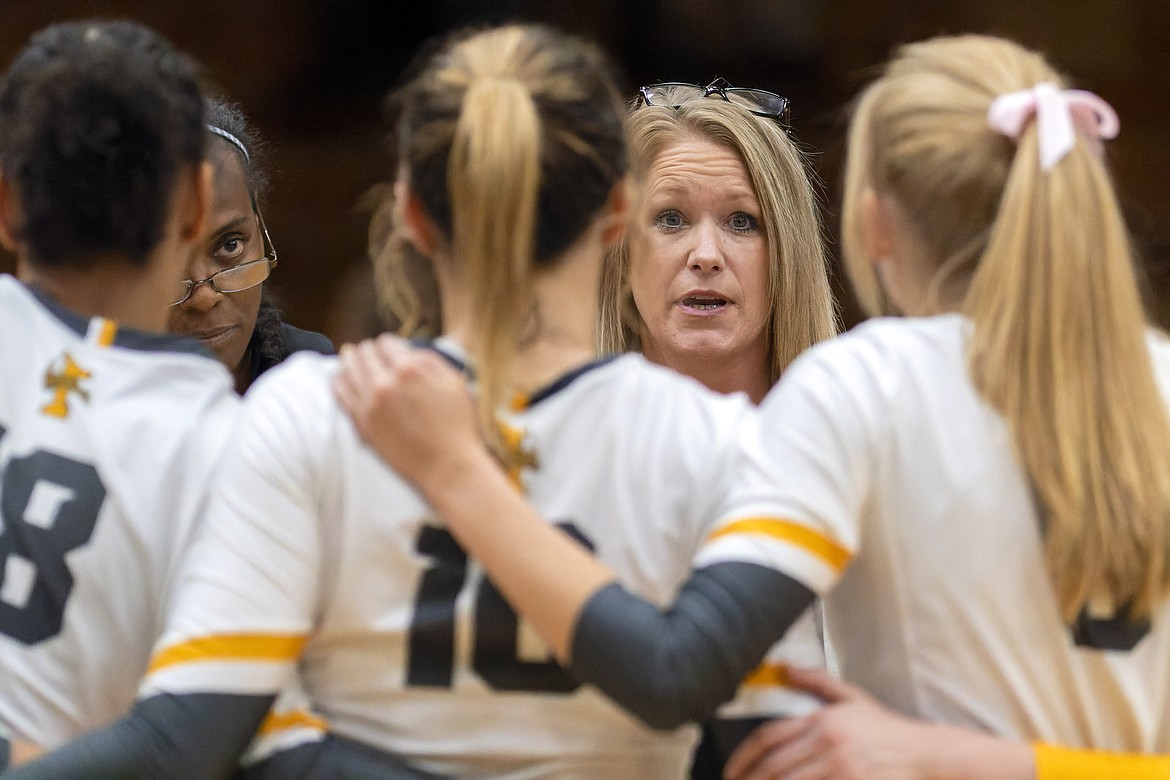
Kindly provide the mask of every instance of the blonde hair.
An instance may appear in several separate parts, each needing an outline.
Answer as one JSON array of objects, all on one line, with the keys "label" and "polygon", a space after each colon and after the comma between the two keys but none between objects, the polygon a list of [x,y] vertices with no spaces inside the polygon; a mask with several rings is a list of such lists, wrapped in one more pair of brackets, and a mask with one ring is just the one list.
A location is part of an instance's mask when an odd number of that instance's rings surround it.
[{"label": "blonde hair", "polygon": [[531,279],[537,268],[551,266],[574,243],[600,211],[626,169],[620,100],[605,60],[594,47],[545,27],[512,25],[454,38],[404,89],[399,133],[401,162],[409,172],[410,187],[449,244],[454,264],[470,290],[475,324],[468,350],[476,371],[481,422],[488,441],[498,446],[494,416],[509,393],[508,379],[523,326],[530,315]]},{"label": "blonde hair", "polygon": [[1047,565],[1063,618],[1072,622],[1091,601],[1145,619],[1170,590],[1170,421],[1150,363],[1148,336],[1127,233],[1108,172],[1095,142],[1080,137],[1073,151],[1050,172],[1040,170],[1035,123],[1030,122],[1017,142],[988,129],[987,107],[996,96],[1062,78],[1038,55],[1002,39],[969,36],[936,39],[903,47],[880,78],[862,93],[851,127],[843,225],[846,263],[861,298],[873,309],[881,305],[879,289],[861,243],[859,209],[865,191],[891,197],[901,207],[928,256],[938,263],[934,287],[957,280],[967,290],[961,306],[974,325],[967,360],[977,391],[1007,419],[1019,459],[1032,484],[1042,516]]},{"label": "blonde hair", "polygon": [[[650,169],[656,159],[672,145],[697,137],[728,148],[743,161],[761,208],[761,224],[768,244],[768,293],[771,303],[768,324],[768,364],[770,384],[775,382],[791,361],[808,347],[837,333],[837,320],[828,277],[822,229],[816,199],[803,154],[775,120],[755,116],[739,106],[713,96],[684,102],[677,109],[666,106],[633,107],[627,117],[631,167],[636,199],[645,190]],[[631,259],[628,241],[623,240],[608,257],[603,282],[599,329],[600,351],[641,351],[640,331],[642,323],[627,282]]]},{"label": "blonde hair", "polygon": [[418,252],[398,221],[392,190],[389,185],[381,184],[369,190],[359,203],[359,209],[371,212],[368,234],[368,257],[372,265],[378,317],[388,330],[406,338],[429,339],[438,337],[443,332],[437,281],[431,259]]}]

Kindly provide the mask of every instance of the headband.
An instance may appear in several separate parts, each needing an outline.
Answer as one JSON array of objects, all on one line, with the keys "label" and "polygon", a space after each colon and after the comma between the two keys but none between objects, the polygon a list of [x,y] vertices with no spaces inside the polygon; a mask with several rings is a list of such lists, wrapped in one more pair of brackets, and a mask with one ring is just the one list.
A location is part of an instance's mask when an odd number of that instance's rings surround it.
[{"label": "headband", "polygon": [[210,124],[205,125],[209,131],[223,138],[238,148],[244,157],[246,162],[250,163],[250,156],[244,144],[234,135],[225,130]]},{"label": "headband", "polygon": [[1034,114],[1036,118],[1041,166],[1044,171],[1049,171],[1074,148],[1077,126],[1089,137],[1098,140],[1115,138],[1119,131],[1119,119],[1114,109],[1104,100],[1091,92],[1080,90],[1060,90],[1054,83],[1042,82],[1029,89],[1003,94],[992,102],[988,111],[988,123],[991,128],[1013,139],[1018,139],[1029,118]]}]

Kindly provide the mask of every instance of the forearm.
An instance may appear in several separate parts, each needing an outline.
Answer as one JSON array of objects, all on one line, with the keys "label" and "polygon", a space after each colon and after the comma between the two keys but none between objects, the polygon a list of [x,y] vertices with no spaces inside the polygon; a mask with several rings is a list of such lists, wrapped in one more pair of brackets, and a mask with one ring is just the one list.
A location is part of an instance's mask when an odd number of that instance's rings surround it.
[{"label": "forearm", "polygon": [[451,466],[428,479],[429,485],[419,485],[429,503],[467,552],[484,566],[496,586],[553,650],[559,660],[567,664],[571,652],[573,631],[580,611],[590,597],[615,578],[612,571],[557,528],[548,524],[510,483],[484,448],[477,448],[461,458],[450,458]]},{"label": "forearm", "polygon": [[597,685],[609,697],[653,727],[667,729],[710,717],[717,707],[732,697],[749,671],[757,667],[768,650],[812,602],[815,595],[802,584],[773,569],[743,562],[725,562],[694,571],[666,612],[611,583],[588,600],[575,629],[571,671],[579,678]]},{"label": "forearm", "polygon": [[914,741],[919,747],[919,769],[918,776],[932,780],[1033,780],[1035,773],[1032,749],[1028,744],[1009,740],[971,729],[923,723],[921,727],[922,732]]},{"label": "forearm", "polygon": [[204,779],[229,776],[272,703],[273,696],[245,696],[221,694],[188,694],[183,696],[159,695],[138,703],[128,716],[110,726],[77,739],[37,760],[4,773],[4,780],[59,780],[64,777],[94,780],[135,778]]}]

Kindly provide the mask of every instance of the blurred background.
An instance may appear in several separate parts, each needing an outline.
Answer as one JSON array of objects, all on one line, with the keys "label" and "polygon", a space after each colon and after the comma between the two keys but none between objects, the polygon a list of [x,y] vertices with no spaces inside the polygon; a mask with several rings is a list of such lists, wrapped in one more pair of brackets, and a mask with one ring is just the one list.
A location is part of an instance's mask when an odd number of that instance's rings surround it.
[{"label": "blurred background", "polygon": [[[707,83],[718,74],[736,85],[769,89],[792,99],[795,137],[807,148],[821,181],[825,221],[835,256],[845,105],[897,44],[942,33],[983,32],[1007,36],[1044,52],[1082,87],[1099,92],[1121,115],[1122,135],[1107,147],[1148,280],[1150,308],[1159,323],[1170,325],[1170,134],[1170,0],[929,0],[492,0],[409,3],[363,0],[46,0],[4,0],[0,5],[0,61],[5,68],[32,32],[54,21],[83,17],[132,18],[153,26],[202,63],[209,83],[241,104],[272,147],[273,189],[264,214],[282,262],[269,283],[293,324],[327,333],[337,344],[378,329],[366,256],[367,213],[358,206],[365,192],[391,175],[391,160],[384,143],[383,100],[422,41],[458,27],[511,20],[543,21],[594,38],[624,69],[628,94],[656,80]],[[858,316],[849,294],[840,286],[848,325]],[[0,270],[12,271],[12,257],[0,257]]]}]

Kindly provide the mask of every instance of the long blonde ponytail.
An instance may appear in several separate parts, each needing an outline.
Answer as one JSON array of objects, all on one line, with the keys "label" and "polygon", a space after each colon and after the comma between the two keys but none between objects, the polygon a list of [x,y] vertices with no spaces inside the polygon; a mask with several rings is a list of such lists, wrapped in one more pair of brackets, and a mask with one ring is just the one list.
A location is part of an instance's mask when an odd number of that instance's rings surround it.
[{"label": "long blonde ponytail", "polygon": [[468,293],[472,326],[467,347],[477,378],[480,420],[485,437],[502,453],[495,416],[511,395],[511,372],[517,350],[533,320],[532,278],[538,269],[555,264],[599,214],[625,170],[625,147],[621,122],[622,106],[609,69],[600,53],[589,44],[538,25],[512,25],[454,37],[397,96],[403,114],[398,124],[400,158],[412,191],[440,232],[450,255],[451,269]]},{"label": "long blonde ponytail", "polygon": [[997,96],[1061,78],[1040,56],[1002,39],[967,36],[937,39],[905,47],[861,98],[851,131],[845,215],[853,229],[844,239],[848,265],[872,307],[881,304],[870,272],[863,267],[857,205],[866,189],[896,200],[938,269],[936,288],[957,278],[967,290],[961,306],[974,325],[968,353],[971,377],[979,393],[1004,416],[1012,432],[1016,453],[1033,487],[1042,522],[1047,564],[1061,613],[1070,623],[1087,608],[1094,618],[1103,611],[1143,619],[1170,593],[1170,423],[1150,359],[1149,334],[1134,273],[1132,252],[1112,184],[1095,143],[1083,137],[1053,170],[1041,171],[1034,123],[1014,141],[987,126],[988,107]]},{"label": "long blonde ponytail", "polygon": [[481,423],[490,440],[495,436],[493,420],[506,392],[506,384],[514,358],[521,322],[529,310],[523,303],[530,300],[537,201],[540,182],[541,127],[532,98],[525,86],[515,79],[488,76],[475,79],[468,88],[451,147],[448,175],[453,231],[453,253],[463,265],[463,276],[470,292],[475,324],[468,350],[476,368]]}]

